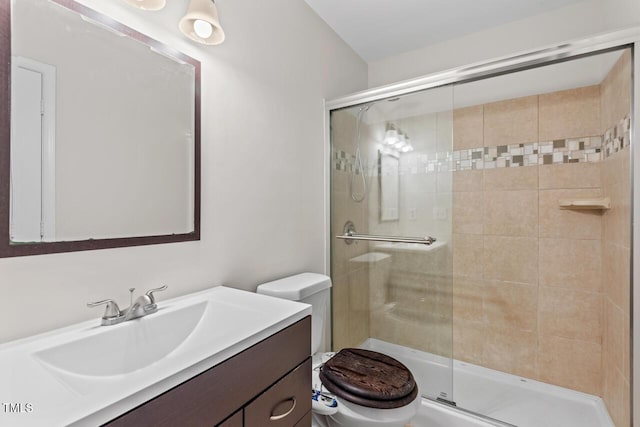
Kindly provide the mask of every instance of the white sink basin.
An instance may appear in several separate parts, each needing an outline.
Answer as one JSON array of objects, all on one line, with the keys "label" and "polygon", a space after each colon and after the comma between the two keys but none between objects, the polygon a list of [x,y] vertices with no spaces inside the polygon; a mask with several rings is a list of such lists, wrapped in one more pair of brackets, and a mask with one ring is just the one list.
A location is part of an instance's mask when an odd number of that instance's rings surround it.
[{"label": "white sink basin", "polygon": [[165,301],[158,301],[158,312],[113,326],[99,326],[99,318],[0,346],[0,394],[6,402],[28,404],[32,410],[28,413],[0,411],[0,425],[25,426],[59,425],[72,426],[91,426],[103,424],[216,365],[312,313],[308,305],[225,287],[216,287],[208,290]]},{"label": "white sink basin", "polygon": [[201,320],[207,306],[207,302],[201,302],[170,311],[160,310],[156,313],[137,319],[112,326],[105,326],[101,333],[84,337],[34,353],[35,358],[50,367],[78,375],[95,376],[109,376],[125,374],[148,366],[163,358],[180,346],[193,331]]}]

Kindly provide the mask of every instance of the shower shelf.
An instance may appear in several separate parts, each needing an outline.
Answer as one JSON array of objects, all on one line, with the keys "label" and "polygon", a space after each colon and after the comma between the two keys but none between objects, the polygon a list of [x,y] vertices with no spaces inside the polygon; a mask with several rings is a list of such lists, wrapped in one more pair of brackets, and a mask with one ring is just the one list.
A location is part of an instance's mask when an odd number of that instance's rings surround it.
[{"label": "shower shelf", "polygon": [[607,210],[611,208],[611,201],[609,197],[605,197],[603,198],[579,199],[567,199],[559,200],[559,205],[561,209],[582,210]]}]

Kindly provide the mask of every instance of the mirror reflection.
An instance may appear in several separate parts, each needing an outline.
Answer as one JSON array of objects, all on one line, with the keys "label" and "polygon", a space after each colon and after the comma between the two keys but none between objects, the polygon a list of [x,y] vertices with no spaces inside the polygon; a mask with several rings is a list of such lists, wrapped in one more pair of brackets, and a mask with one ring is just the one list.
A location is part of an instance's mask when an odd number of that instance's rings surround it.
[{"label": "mirror reflection", "polygon": [[184,234],[193,232],[195,213],[196,65],[180,56],[172,56],[147,37],[73,2],[62,0],[57,1],[21,0],[12,3],[11,88],[11,147],[10,240],[16,244]]}]

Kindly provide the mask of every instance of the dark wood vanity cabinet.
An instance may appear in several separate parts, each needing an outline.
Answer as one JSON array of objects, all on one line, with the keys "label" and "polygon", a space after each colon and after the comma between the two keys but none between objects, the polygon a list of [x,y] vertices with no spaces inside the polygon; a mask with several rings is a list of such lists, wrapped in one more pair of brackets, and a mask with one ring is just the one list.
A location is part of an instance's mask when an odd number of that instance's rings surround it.
[{"label": "dark wood vanity cabinet", "polygon": [[109,427],[173,427],[177,426],[186,427],[311,427],[311,369],[310,348],[311,320],[309,316],[149,401],[105,424]]},{"label": "dark wood vanity cabinet", "polygon": [[217,427],[243,427],[244,424],[243,411],[242,409],[238,411],[225,421],[218,425]]}]

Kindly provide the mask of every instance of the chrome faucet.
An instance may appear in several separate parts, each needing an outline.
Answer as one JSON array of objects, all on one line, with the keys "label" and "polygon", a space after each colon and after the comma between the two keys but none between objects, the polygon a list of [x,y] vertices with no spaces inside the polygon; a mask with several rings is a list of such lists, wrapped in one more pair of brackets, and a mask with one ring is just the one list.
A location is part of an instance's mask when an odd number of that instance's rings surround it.
[{"label": "chrome faucet", "polygon": [[[88,307],[94,307],[102,305],[106,305],[105,312],[101,319],[101,325],[106,326],[120,323],[148,315],[156,312],[158,308],[153,293],[155,292],[167,290],[167,284],[159,288],[149,290],[143,295],[137,298],[135,302],[131,301],[130,306],[124,310],[120,310],[115,300],[109,299],[90,303],[86,303]],[[136,288],[130,288],[131,300],[133,299],[133,293]]]}]

